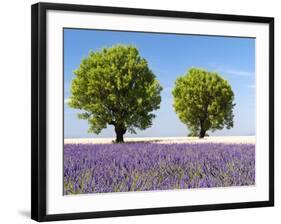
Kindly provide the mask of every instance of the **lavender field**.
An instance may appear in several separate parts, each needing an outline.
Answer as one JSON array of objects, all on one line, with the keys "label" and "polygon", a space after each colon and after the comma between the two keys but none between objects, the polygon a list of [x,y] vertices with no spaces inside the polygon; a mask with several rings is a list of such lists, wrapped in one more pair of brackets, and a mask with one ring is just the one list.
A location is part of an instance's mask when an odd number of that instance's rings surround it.
[{"label": "lavender field", "polygon": [[65,144],[64,149],[64,195],[115,192],[140,191],[165,190],[195,188],[202,188],[255,185],[255,144],[198,143],[162,144],[156,143],[144,142],[142,143],[106,144]]}]

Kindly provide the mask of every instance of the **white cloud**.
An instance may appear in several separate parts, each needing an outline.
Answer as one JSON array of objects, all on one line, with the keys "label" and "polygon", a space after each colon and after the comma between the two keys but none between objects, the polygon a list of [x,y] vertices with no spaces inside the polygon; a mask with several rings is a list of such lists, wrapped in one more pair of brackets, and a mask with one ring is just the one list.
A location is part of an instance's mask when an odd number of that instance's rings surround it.
[{"label": "white cloud", "polygon": [[234,70],[230,69],[232,70],[225,70],[224,73],[233,75],[244,76],[252,76],[253,74],[252,72],[241,70]]},{"label": "white cloud", "polygon": [[222,73],[226,75],[231,75],[245,77],[253,76],[254,74],[254,72],[252,72],[244,70],[234,69],[217,66],[211,65],[210,66],[216,69],[213,70],[219,73]]},{"label": "white cloud", "polygon": [[167,87],[163,86],[163,91],[162,89],[163,93],[171,93],[172,91],[172,87]]},{"label": "white cloud", "polygon": [[247,86],[247,87],[252,89],[256,88],[256,85],[254,84],[250,84],[248,85]]},{"label": "white cloud", "polygon": [[71,99],[67,98],[65,99],[64,100],[64,104],[66,104],[70,102],[70,100]]}]

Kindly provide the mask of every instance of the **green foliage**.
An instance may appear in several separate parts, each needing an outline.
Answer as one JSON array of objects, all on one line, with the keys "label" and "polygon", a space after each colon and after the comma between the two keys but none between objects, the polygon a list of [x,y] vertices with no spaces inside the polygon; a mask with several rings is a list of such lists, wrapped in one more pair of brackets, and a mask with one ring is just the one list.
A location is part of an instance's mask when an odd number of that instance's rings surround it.
[{"label": "green foliage", "polygon": [[68,106],[82,110],[82,112],[78,115],[80,119],[84,119],[88,120],[89,126],[89,131],[98,134],[109,125],[114,125],[117,136],[117,142],[123,142],[123,135],[127,130],[131,133],[136,133],[136,128],[143,130],[152,125],[152,120],[155,116],[151,111],[159,109],[161,98],[160,93],[162,89],[153,72],[149,69],[147,61],[139,55],[138,51],[134,46],[117,45],[110,48],[105,48],[100,51],[89,53],[88,57],[83,59],[78,69],[74,72],[75,77],[72,81],[71,91],[72,95]]},{"label": "green foliage", "polygon": [[233,102],[234,100],[234,94],[228,82],[216,73],[196,68],[191,68],[186,75],[177,78],[174,88],[172,92],[174,99],[174,108],[180,120],[187,125],[193,136],[196,135],[202,138],[206,135],[206,131],[209,130],[213,131],[219,129],[223,129],[225,126],[228,130],[233,127],[233,109],[235,105]]}]

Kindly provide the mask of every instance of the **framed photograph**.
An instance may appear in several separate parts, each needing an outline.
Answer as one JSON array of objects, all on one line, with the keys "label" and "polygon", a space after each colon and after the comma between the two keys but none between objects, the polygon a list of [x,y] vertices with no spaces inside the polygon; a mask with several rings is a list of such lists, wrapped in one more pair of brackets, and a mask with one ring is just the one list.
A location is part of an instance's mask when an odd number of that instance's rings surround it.
[{"label": "framed photograph", "polygon": [[34,220],[45,221],[124,216],[229,209],[274,206],[274,18],[144,9],[46,3],[32,4],[32,202],[31,215]]}]

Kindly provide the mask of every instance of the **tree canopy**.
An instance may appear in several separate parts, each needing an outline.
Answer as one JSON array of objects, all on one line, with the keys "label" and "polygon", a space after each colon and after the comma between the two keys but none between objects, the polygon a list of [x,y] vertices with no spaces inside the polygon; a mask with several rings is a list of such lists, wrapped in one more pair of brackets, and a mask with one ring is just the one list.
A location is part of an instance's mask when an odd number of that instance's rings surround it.
[{"label": "tree canopy", "polygon": [[116,142],[123,142],[123,135],[128,131],[131,133],[136,133],[136,129],[144,130],[152,125],[152,121],[155,116],[152,111],[159,109],[161,99],[160,95],[162,88],[148,65],[147,61],[141,57],[137,49],[133,46],[120,45],[116,45],[109,48],[105,48],[95,52],[91,51],[87,57],[83,59],[78,69],[74,71],[75,77],[72,81],[71,90],[72,94],[70,98],[69,106],[74,108],[82,110],[78,115],[78,118],[88,120],[89,126],[89,132],[98,134],[109,125],[113,125],[116,133]]},{"label": "tree canopy", "polygon": [[234,100],[234,94],[230,85],[227,81],[214,72],[210,72],[203,69],[195,68],[191,68],[185,75],[177,78],[175,84],[175,86],[172,92],[174,99],[173,106],[179,118],[187,127],[190,131],[190,136],[198,136],[202,138],[206,135],[206,131],[210,130],[213,131],[225,128],[230,129],[234,125],[233,121],[234,115],[233,116]]}]

